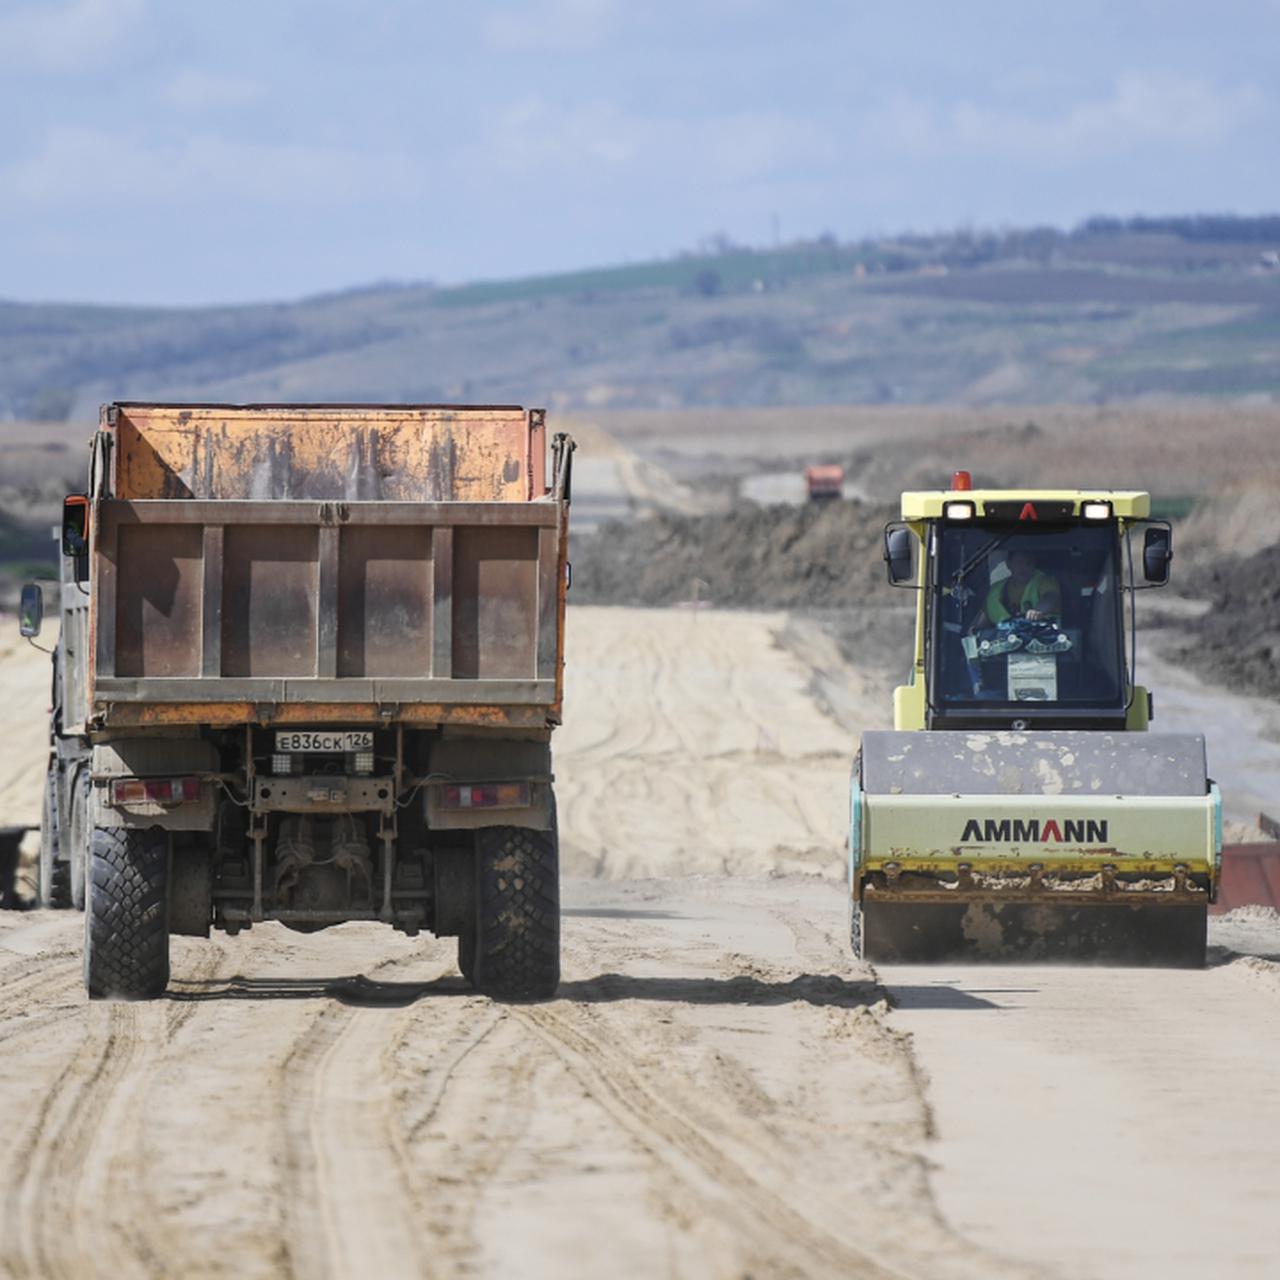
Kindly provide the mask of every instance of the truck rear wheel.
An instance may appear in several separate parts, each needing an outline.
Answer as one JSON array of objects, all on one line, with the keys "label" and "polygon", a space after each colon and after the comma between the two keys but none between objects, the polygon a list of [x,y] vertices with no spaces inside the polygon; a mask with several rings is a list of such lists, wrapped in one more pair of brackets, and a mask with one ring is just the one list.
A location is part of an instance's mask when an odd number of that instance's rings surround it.
[{"label": "truck rear wheel", "polygon": [[89,848],[84,970],[85,985],[90,998],[145,999],[161,995],[169,979],[168,885],[169,837],[162,829],[95,828]]},{"label": "truck rear wheel", "polygon": [[89,848],[92,832],[90,825],[91,786],[88,761],[71,773],[71,784],[69,789],[67,830],[62,833],[69,885],[70,905],[78,911],[85,908],[87,871],[90,853]]},{"label": "truck rear wheel", "polygon": [[41,825],[38,870],[39,903],[43,908],[64,909],[71,905],[70,876],[69,864],[64,860],[59,860],[60,848],[57,794],[57,770],[51,767],[47,774]]},{"label": "truck rear wheel", "polygon": [[477,990],[501,1000],[532,1000],[552,998],[558,986],[560,973],[560,918],[557,833],[554,825],[547,831],[518,827],[483,827],[476,832],[477,878],[477,904],[474,943],[469,947],[465,931],[459,942],[459,961],[465,975],[470,950],[471,981]]}]

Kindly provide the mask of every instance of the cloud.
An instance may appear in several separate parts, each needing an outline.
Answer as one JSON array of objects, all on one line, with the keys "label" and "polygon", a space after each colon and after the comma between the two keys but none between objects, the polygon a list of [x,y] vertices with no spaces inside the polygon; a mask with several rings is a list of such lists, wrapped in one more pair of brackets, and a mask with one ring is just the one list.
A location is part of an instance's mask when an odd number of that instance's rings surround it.
[{"label": "cloud", "polygon": [[1261,115],[1267,102],[1260,90],[1249,85],[1221,89],[1201,79],[1154,73],[1131,73],[1120,76],[1106,96],[1079,102],[1053,115],[991,108],[966,99],[946,108],[929,99],[896,97],[863,120],[863,136],[885,147],[924,156],[966,155],[1049,161],[1099,159],[1154,147],[1203,147],[1220,143]]},{"label": "cloud", "polygon": [[240,78],[189,67],[176,72],[161,89],[163,99],[181,110],[201,113],[226,107],[240,106],[257,100],[263,96],[263,88],[260,84]]},{"label": "cloud", "polygon": [[398,156],[320,145],[245,141],[204,134],[170,140],[146,140],[92,128],[66,127],[52,129],[37,152],[0,170],[0,181],[11,202],[46,208],[73,203],[98,188],[135,195],[149,206],[207,205],[213,199],[295,206],[301,198],[314,205],[332,205],[366,201],[370,190],[391,194],[403,193],[414,185],[417,168]]},{"label": "cloud", "polygon": [[515,174],[560,171],[585,165],[619,167],[632,165],[646,145],[647,125],[639,119],[627,116],[608,103],[592,103],[569,109],[556,108],[537,95],[530,95],[510,105],[500,113],[490,133],[491,159],[498,166]]},{"label": "cloud", "polygon": [[481,25],[482,36],[492,47],[517,51],[579,50],[596,46],[609,34],[621,12],[620,0],[532,0],[520,7],[508,6],[488,15]]},{"label": "cloud", "polygon": [[73,3],[31,5],[0,16],[0,66],[67,72],[101,64],[105,56],[114,50],[145,16],[148,0],[73,0]]},{"label": "cloud", "polygon": [[517,176],[540,175],[559,181],[602,170],[658,187],[678,177],[733,184],[760,181],[828,164],[838,159],[838,149],[824,131],[799,118],[769,111],[736,112],[689,120],[626,112],[609,102],[595,102],[566,108],[554,105],[537,95],[530,95],[502,111],[489,135],[486,154],[493,164]]}]

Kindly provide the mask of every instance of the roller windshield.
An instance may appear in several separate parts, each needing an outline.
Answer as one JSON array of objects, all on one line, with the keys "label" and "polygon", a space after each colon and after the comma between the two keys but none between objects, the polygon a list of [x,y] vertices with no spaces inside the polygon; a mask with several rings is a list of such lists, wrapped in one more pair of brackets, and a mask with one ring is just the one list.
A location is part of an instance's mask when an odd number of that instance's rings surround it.
[{"label": "roller windshield", "polygon": [[933,635],[933,702],[943,709],[976,711],[982,706],[1049,704],[1076,709],[1122,707],[1127,693],[1119,587],[1122,581],[1119,540],[1113,523],[1029,527],[1028,523],[1005,524],[983,521],[971,523],[940,522],[929,590],[935,592]]}]

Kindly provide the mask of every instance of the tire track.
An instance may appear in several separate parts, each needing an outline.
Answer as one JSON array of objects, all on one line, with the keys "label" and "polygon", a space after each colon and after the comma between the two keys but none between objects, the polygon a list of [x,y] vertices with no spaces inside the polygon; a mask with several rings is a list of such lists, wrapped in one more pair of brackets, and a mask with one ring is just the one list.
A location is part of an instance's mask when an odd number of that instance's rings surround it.
[{"label": "tire track", "polygon": [[[383,1276],[431,1274],[417,1219],[418,1202],[408,1150],[396,1120],[396,1100],[388,1063],[415,1016],[412,1006],[395,1015],[390,1009],[352,1007],[331,1002],[321,1007],[301,1034],[279,1070],[285,1147],[283,1247],[290,1275],[301,1276],[369,1274]],[[386,961],[373,970],[380,973],[422,959],[416,953]]]},{"label": "tire track", "polygon": [[290,1058],[290,1102],[286,1104],[286,1131],[289,1135],[291,1186],[287,1191],[289,1232],[286,1244],[294,1275],[346,1277],[363,1273],[380,1276],[426,1274],[402,1144],[389,1139],[389,1084],[383,1072],[369,1069],[381,1061],[385,1031],[364,1011],[323,1009]]},{"label": "tire track", "polygon": [[[458,1033],[451,1038],[448,1024],[442,1027],[438,1009],[419,1010],[387,1057],[400,1080],[397,1096],[402,1111],[398,1139],[409,1165],[417,1203],[429,1236],[432,1262],[440,1275],[453,1276],[471,1266],[482,1245],[476,1219],[485,1194],[525,1136],[538,1094],[533,1087],[536,1065],[528,1062],[530,1038],[508,1009],[478,997],[465,1000],[454,1016]],[[409,1048],[425,1042],[433,1044],[433,1060],[427,1064],[425,1079]],[[435,1047],[453,1046],[445,1056],[436,1058]],[[546,1052],[538,1041],[539,1056]]]},{"label": "tire track", "polygon": [[[73,966],[64,974],[47,974],[28,984],[39,996],[38,1003],[33,1000],[0,1021],[0,1049],[11,1049],[15,1041],[32,1035],[47,1027],[77,1016],[81,1006],[80,996],[82,985],[78,966]],[[8,991],[0,985],[0,1001],[7,1001]]]},{"label": "tire track", "polygon": [[586,1031],[580,1019],[549,1008],[517,1010],[517,1015],[557,1053],[592,1096],[616,1122],[694,1193],[706,1197],[709,1187],[717,1190],[717,1213],[732,1216],[742,1237],[754,1240],[773,1266],[795,1266],[802,1275],[824,1274],[858,1277],[862,1280],[902,1280],[911,1275],[864,1250],[848,1245],[784,1200],[723,1147],[699,1120],[672,1100],[669,1080],[661,1096],[634,1070],[629,1059]]},{"label": "tire track", "polygon": [[20,1171],[6,1197],[6,1222],[11,1225],[13,1247],[6,1260],[12,1274],[74,1279],[83,1275],[89,1260],[104,1274],[159,1274],[148,1258],[127,1247],[111,1223],[102,1223],[93,1209],[113,1200],[85,1194],[82,1184],[92,1169],[111,1160],[113,1117],[119,1109],[118,1087],[130,1077],[139,1047],[136,1007],[120,1004],[102,1007],[65,1067],[49,1085],[31,1126],[16,1148],[13,1167]]},{"label": "tire track", "polygon": [[[38,993],[40,1005],[46,1003],[51,990],[67,985],[79,975],[79,956],[73,953],[58,953],[11,965],[0,971],[0,1007],[7,1011],[20,1011],[25,1007],[30,996]],[[66,961],[66,973],[61,973],[58,968],[49,968],[60,961]],[[3,1024],[0,1022],[0,1036],[3,1036]]]}]

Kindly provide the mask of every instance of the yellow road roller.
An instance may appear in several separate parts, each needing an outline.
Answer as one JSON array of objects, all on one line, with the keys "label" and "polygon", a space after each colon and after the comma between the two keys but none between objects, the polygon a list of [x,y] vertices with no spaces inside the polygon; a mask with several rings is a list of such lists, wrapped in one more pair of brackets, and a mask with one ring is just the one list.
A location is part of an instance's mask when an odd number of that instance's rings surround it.
[{"label": "yellow road roller", "polygon": [[1148,492],[979,489],[966,472],[956,472],[949,489],[903,493],[900,519],[885,527],[884,552],[890,583],[917,593],[914,654],[908,681],[894,691],[894,729],[864,733],[852,776],[850,858],[851,939],[855,953],[872,961],[922,963],[953,959],[1060,959],[1191,966],[1204,964],[1208,905],[1214,900],[1221,867],[1221,799],[1208,771],[1203,736],[1152,732],[1153,697],[1135,678],[1135,592],[1168,584],[1173,534],[1167,521],[1151,518]]}]

